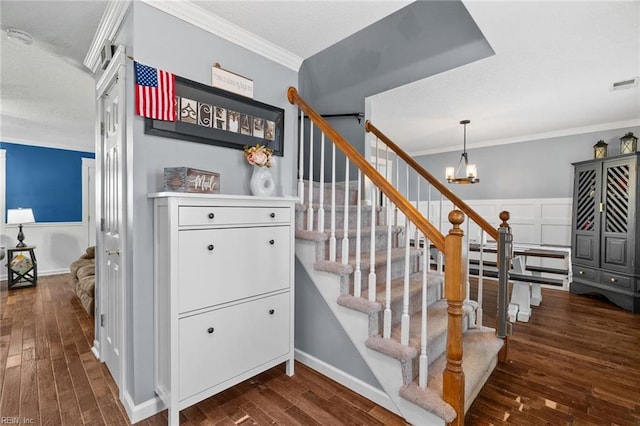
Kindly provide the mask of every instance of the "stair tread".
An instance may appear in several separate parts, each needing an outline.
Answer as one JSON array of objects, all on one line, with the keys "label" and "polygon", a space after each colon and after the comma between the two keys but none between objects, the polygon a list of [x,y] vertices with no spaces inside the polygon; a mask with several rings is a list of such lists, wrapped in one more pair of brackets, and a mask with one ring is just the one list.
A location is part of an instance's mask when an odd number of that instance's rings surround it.
[{"label": "stair tread", "polygon": [[[331,236],[329,231],[308,230],[304,229],[296,229],[295,234],[296,238],[298,238],[315,241],[322,241],[329,240]],[[336,229],[335,234],[336,240],[342,239],[344,235],[344,229]],[[376,233],[380,233],[387,232],[387,226],[379,225],[375,227]],[[361,235],[370,237],[371,233],[371,227],[366,227],[361,230]],[[357,234],[355,229],[348,229],[348,237],[356,237]],[[392,226],[392,233],[398,233],[404,228],[397,226]],[[337,243],[341,243],[338,240]]]},{"label": "stair tread", "polygon": [[[340,261],[335,261],[323,260],[315,262],[314,267],[317,270],[334,273],[341,275],[351,274],[356,268],[355,256],[349,256],[347,264],[344,264]],[[387,261],[387,254],[386,250],[375,251],[376,254],[374,262],[376,266],[385,264]],[[405,255],[405,250],[404,246],[399,248],[392,248],[391,253],[391,262],[403,258]],[[370,265],[369,258],[369,252],[362,252],[361,257],[360,270],[368,270]],[[416,249],[410,248],[410,256],[417,256],[422,253],[422,249]]]},{"label": "stair tread", "polygon": [[[497,356],[504,343],[501,339],[495,336],[494,330],[486,328],[482,330],[468,330],[463,336],[463,366],[465,378],[465,392],[466,410],[473,400],[474,395],[484,383],[497,361]],[[423,390],[419,386],[417,377],[411,384],[401,387],[400,396],[430,411],[435,407],[441,407],[442,401],[443,373],[446,367],[446,354],[444,354],[429,365],[427,390]],[[437,395],[438,399],[433,398]]]},{"label": "stair tread", "polygon": [[[400,343],[401,329],[401,324],[397,324],[392,326],[390,339],[384,339],[381,335],[374,336],[369,338],[366,343],[368,347],[375,350],[404,362],[411,360],[420,354],[421,332],[422,311],[421,310],[410,316],[410,335],[408,345],[403,345]],[[447,310],[448,305],[446,299],[442,299],[428,306],[427,313],[427,347],[439,337],[446,332],[448,323]],[[465,310],[465,314],[469,312],[471,308],[467,307]],[[412,331],[419,330],[417,332],[411,332]]]},{"label": "stair tread", "polygon": [[[404,277],[402,277],[391,280],[391,302],[401,298],[404,296]],[[409,290],[410,296],[418,292],[422,292],[422,283],[423,279],[422,272],[420,271],[410,275],[409,284]],[[444,275],[430,270],[427,276],[427,286],[441,285],[444,279]],[[377,294],[376,300],[384,306],[386,298],[386,282],[382,282],[377,284],[376,290]]]}]

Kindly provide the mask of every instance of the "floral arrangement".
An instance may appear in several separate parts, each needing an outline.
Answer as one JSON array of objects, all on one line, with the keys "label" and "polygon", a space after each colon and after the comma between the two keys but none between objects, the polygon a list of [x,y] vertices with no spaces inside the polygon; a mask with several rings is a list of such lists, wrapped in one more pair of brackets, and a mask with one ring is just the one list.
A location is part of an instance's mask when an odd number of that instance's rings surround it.
[{"label": "floral arrangement", "polygon": [[275,160],[273,157],[273,150],[263,145],[258,144],[255,146],[244,146],[244,154],[247,161],[250,165],[256,165],[260,167],[271,167],[275,164]]}]

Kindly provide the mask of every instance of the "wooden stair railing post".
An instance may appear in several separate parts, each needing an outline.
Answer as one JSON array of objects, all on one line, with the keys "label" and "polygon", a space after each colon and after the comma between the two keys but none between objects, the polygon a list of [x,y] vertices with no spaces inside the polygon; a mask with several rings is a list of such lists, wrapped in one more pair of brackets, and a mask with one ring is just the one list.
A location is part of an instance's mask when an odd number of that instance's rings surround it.
[{"label": "wooden stair railing post", "polygon": [[464,220],[464,214],[459,210],[454,210],[449,213],[448,218],[453,227],[445,238],[445,295],[448,305],[448,322],[446,356],[446,368],[443,374],[443,399],[454,408],[457,414],[456,418],[450,425],[464,426],[465,386],[465,378],[462,364],[463,348],[463,304],[466,297],[466,286],[464,282],[466,263],[466,253],[463,253],[463,232],[460,226]]},{"label": "wooden stair railing post", "polygon": [[508,313],[508,300],[507,300],[509,273],[513,249],[512,243],[513,239],[510,226],[507,222],[511,215],[506,211],[502,211],[499,216],[502,221],[498,229],[498,283],[498,295],[496,319],[496,335],[504,340],[504,344],[499,354],[498,358],[500,362],[506,362],[508,353],[508,336],[511,335],[511,324],[507,321]]}]

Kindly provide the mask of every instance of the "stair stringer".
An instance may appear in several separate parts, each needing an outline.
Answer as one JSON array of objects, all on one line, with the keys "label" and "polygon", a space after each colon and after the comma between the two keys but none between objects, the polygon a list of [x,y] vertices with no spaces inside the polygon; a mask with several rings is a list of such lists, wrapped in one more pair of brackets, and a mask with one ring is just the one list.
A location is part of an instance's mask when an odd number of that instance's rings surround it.
[{"label": "stair stringer", "polygon": [[313,266],[316,261],[316,242],[298,239],[295,244],[296,250],[296,256],[321,295],[360,355],[380,384],[387,395],[395,406],[397,412],[409,423],[417,425],[445,425],[445,421],[438,416],[425,410],[400,396],[400,390],[403,385],[402,379],[403,375],[400,362],[374,350],[368,348],[365,343],[369,335],[369,315],[338,305],[337,300],[340,295],[340,277],[329,272],[315,270]]}]

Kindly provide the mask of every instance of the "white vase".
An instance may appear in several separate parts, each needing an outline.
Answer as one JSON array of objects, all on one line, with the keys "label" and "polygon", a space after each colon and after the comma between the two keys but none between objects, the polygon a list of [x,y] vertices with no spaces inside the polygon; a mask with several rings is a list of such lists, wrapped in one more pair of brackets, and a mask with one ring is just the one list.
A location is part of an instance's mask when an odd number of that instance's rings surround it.
[{"label": "white vase", "polygon": [[267,167],[253,166],[253,170],[252,175],[250,181],[250,187],[251,191],[254,196],[270,196],[274,193],[275,189],[275,184],[270,168]]}]

